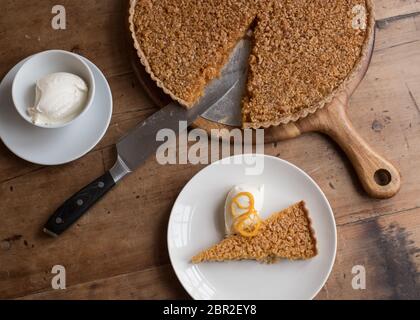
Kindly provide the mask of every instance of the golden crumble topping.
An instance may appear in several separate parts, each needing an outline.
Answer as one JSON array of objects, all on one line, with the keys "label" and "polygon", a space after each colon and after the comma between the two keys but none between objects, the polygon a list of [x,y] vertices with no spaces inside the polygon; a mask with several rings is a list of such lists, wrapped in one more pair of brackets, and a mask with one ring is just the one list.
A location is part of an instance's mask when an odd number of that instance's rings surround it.
[{"label": "golden crumble topping", "polygon": [[355,18],[354,6],[363,5],[370,14],[370,0],[206,0],[130,0],[136,2],[131,17],[132,30],[140,57],[147,70],[160,87],[183,105],[190,107],[199,99],[208,83],[219,75],[235,45],[247,32],[249,28],[253,28],[253,47],[249,62],[250,67],[247,88],[243,103],[243,126],[256,128],[289,122],[304,109],[319,105],[341,85],[355,67],[360,59],[366,38],[366,30],[352,28],[352,23]]},{"label": "golden crumble topping", "polygon": [[135,34],[140,47],[154,76],[161,82],[165,89],[171,93],[186,106],[192,106],[201,96],[207,83],[219,75],[231,52],[237,43],[247,31],[255,16],[254,1],[244,0],[213,0],[209,1],[197,0],[138,0],[134,16]]},{"label": "golden crumble topping", "polygon": [[309,216],[304,202],[302,201],[272,216],[263,222],[263,224],[258,235],[252,238],[248,238],[238,235],[231,235],[214,246],[192,258],[192,263],[211,262],[220,262],[228,260],[255,260],[268,263],[272,263],[279,259],[301,260],[313,258],[317,255],[316,241]]},{"label": "golden crumble topping", "polygon": [[281,122],[288,119],[292,115],[309,106],[314,106],[333,93],[351,72],[360,58],[366,35],[366,31],[356,30],[352,27],[352,22],[355,16],[352,10],[356,5],[366,5],[365,0],[337,0],[333,1],[319,0],[279,0],[272,2],[270,9],[259,13],[254,33],[254,44],[249,63],[250,67],[247,91],[243,107],[243,121],[245,127],[258,127]]}]

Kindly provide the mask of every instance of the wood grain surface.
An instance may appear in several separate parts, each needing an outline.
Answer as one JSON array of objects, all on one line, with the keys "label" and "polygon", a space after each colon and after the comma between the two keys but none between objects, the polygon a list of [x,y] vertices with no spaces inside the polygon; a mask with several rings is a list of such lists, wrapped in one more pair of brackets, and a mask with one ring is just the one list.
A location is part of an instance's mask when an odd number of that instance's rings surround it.
[{"label": "wood grain surface", "polygon": [[[0,298],[21,299],[189,299],[171,269],[166,246],[166,230],[170,210],[177,195],[188,180],[204,166],[189,165],[161,166],[152,158],[140,169],[126,179],[74,227],[57,240],[41,234],[41,227],[52,212],[69,196],[110,167],[115,159],[114,143],[124,133],[157,109],[141,88],[132,70],[124,32],[125,2],[120,0],[85,1],[61,0],[67,11],[67,30],[55,31],[51,27],[53,1],[0,0],[0,77],[4,76],[11,67],[26,56],[47,49],[58,48],[80,53],[95,62],[105,73],[114,94],[114,112],[111,126],[101,143],[86,156],[66,166],[46,167],[31,164],[17,158],[0,142]],[[376,0],[377,38],[371,66],[365,78],[351,99],[348,114],[357,131],[400,169],[404,183],[399,194],[390,200],[373,200],[365,194],[348,160],[333,142],[322,135],[311,133],[289,141],[266,144],[265,153],[285,159],[301,167],[315,179],[327,195],[335,212],[339,237],[337,259],[331,276],[317,299],[420,299],[420,177],[420,2],[413,0]],[[67,271],[67,291],[51,290],[52,265],[63,264]],[[367,290],[354,290],[351,284],[354,265],[364,265],[367,273]]]}]

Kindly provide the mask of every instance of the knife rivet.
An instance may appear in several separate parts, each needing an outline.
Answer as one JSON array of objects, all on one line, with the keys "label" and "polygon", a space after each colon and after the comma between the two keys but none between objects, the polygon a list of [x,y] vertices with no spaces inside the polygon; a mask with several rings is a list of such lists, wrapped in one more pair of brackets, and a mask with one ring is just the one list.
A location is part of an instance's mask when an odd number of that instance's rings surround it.
[{"label": "knife rivet", "polygon": [[55,221],[57,224],[62,224],[64,222],[62,218],[58,217],[57,217]]},{"label": "knife rivet", "polygon": [[82,206],[84,202],[82,201],[84,200],[81,199],[77,200],[76,204],[79,206]]},{"label": "knife rivet", "polygon": [[104,182],[100,181],[98,184],[99,189],[100,188],[103,188],[105,186]]}]

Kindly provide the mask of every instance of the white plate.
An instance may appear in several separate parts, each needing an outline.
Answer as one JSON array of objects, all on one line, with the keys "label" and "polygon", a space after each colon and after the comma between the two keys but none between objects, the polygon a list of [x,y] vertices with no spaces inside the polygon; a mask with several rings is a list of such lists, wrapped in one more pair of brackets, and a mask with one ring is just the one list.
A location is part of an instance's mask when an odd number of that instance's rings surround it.
[{"label": "white plate", "polygon": [[[337,241],[335,221],[332,210],[325,196],[317,184],[304,172],[292,164],[274,157],[259,155],[246,155],[231,158],[228,164],[219,161],[209,166],[196,175],[184,188],[175,203],[170,217],[168,229],[168,246],[171,262],[180,281],[188,293],[195,299],[284,299],[297,300],[314,298],[324,285],[331,271],[335,258]],[[304,199],[310,212],[318,243],[319,255],[313,259],[306,261],[282,261],[271,266],[252,261],[194,264],[190,263],[191,258],[202,250],[222,240],[224,235],[223,208],[226,196],[232,187],[242,183],[264,184],[265,188],[264,208],[260,214],[265,217]],[[263,161],[264,169],[260,175],[249,176],[246,171],[252,160]]]},{"label": "white plate", "polygon": [[57,165],[67,163],[75,160],[81,157],[94,148],[104,135],[109,125],[111,119],[113,102],[110,88],[102,72],[91,62],[84,58],[94,74],[96,89],[94,100],[92,105],[88,110],[72,123],[65,127],[61,128],[39,128],[29,123],[20,116],[14,107],[11,95],[11,88],[14,77],[19,69],[27,59],[23,60],[10,70],[0,84],[0,137],[5,145],[15,154],[21,158],[30,162],[43,165]]}]

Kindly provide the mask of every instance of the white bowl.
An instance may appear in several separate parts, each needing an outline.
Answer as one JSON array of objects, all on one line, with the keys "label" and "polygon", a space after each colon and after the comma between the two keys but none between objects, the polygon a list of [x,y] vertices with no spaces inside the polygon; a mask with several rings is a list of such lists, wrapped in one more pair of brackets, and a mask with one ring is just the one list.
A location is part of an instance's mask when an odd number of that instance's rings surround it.
[{"label": "white bowl", "polygon": [[[78,55],[62,50],[49,50],[34,55],[25,62],[17,73],[13,81],[12,88],[12,98],[16,109],[21,116],[27,121],[39,127],[48,128],[57,128],[67,126],[78,118],[88,110],[92,103],[95,93],[95,84],[94,77],[89,67]],[[35,85],[38,80],[49,74],[58,72],[66,72],[74,74],[82,78],[87,84],[89,89],[87,102],[84,108],[76,117],[65,123],[47,125],[45,124],[35,124],[27,111],[29,107],[33,106],[35,99]]]}]

